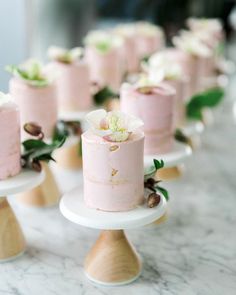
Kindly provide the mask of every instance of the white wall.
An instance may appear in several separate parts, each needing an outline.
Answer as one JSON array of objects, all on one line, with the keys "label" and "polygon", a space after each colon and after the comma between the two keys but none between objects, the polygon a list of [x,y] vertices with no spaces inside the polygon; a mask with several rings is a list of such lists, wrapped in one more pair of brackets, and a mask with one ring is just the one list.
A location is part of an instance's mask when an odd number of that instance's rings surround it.
[{"label": "white wall", "polygon": [[24,60],[27,56],[27,43],[26,16],[26,0],[1,0],[0,3],[0,91],[7,91],[8,87],[8,82],[10,75],[6,73],[4,69],[5,65],[10,64],[15,64],[19,63]]}]

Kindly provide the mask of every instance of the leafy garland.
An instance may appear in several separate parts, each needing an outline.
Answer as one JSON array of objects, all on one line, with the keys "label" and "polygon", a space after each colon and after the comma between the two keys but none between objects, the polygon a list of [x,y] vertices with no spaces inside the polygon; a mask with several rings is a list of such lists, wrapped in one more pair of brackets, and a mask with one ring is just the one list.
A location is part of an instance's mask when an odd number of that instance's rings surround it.
[{"label": "leafy garland", "polygon": [[224,90],[222,88],[216,87],[195,95],[190,99],[186,106],[187,116],[188,118],[197,120],[201,120],[203,119],[202,110],[206,107],[212,108],[216,106],[220,103],[223,98],[224,94]]},{"label": "leafy garland", "polygon": [[80,138],[78,150],[78,155],[81,156],[82,156],[81,135],[82,134],[81,123],[78,121],[69,121],[59,120],[56,125],[53,135],[53,141],[67,137],[71,135],[78,136],[78,138]]},{"label": "leafy garland", "polygon": [[148,195],[147,204],[150,208],[152,208],[158,205],[161,199],[160,195],[157,192],[157,191],[161,193],[165,198],[168,202],[169,198],[169,194],[167,190],[159,185],[159,182],[160,184],[161,180],[155,180],[155,178],[154,178],[157,171],[158,170],[163,168],[164,166],[164,162],[163,160],[157,161],[159,160],[155,159],[153,161],[154,164],[153,169],[151,173],[145,175],[144,183],[144,187],[150,191],[152,192]]},{"label": "leafy garland", "polygon": [[66,139],[66,136],[54,138],[51,144],[49,144],[43,141],[44,135],[40,126],[34,123],[28,123],[24,125],[24,130],[31,135],[37,137],[37,139],[29,139],[22,142],[23,148],[23,152],[21,156],[21,161],[23,169],[24,168],[28,168],[33,169],[37,171],[41,171],[42,167],[40,162],[45,161],[43,162],[48,162],[51,160],[55,161],[53,157],[52,156],[53,151],[56,149],[61,147],[64,143]]},{"label": "leafy garland", "polygon": [[113,92],[109,86],[104,86],[103,88],[99,89],[95,92],[93,96],[95,104],[100,105],[104,104],[108,99],[114,98],[120,96],[114,92]]}]

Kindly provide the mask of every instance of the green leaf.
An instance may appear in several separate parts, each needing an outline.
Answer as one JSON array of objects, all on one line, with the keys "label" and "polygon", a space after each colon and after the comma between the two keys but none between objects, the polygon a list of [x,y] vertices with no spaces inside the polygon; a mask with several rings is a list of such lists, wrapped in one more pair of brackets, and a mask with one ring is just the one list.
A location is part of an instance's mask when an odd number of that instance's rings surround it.
[{"label": "green leaf", "polygon": [[47,146],[48,145],[44,142],[40,140],[32,139],[28,139],[30,140],[27,140],[23,142],[22,143],[22,144],[26,151],[28,151],[34,149],[41,149]]},{"label": "green leaf", "polygon": [[146,55],[148,56],[144,56],[141,60],[141,62],[147,63],[149,61],[150,55]]},{"label": "green leaf", "polygon": [[185,135],[181,129],[176,129],[175,132],[174,136],[177,141],[182,142],[188,144],[189,142],[189,138]]},{"label": "green leaf", "polygon": [[105,87],[98,91],[94,96],[94,102],[99,105],[104,104],[106,100],[111,98],[116,97],[119,95],[115,93],[108,87],[106,85]]},{"label": "green leaf", "polygon": [[169,195],[168,191],[164,188],[159,186],[158,184],[155,188],[157,190],[162,193],[166,200],[167,202],[169,199]]},{"label": "green leaf", "polygon": [[164,167],[164,161],[162,160],[158,161],[157,159],[153,159],[154,165],[156,169],[156,170],[160,169]]},{"label": "green leaf", "polygon": [[193,119],[201,120],[202,118],[202,112],[203,108],[207,107],[212,108],[218,105],[221,101],[224,95],[224,92],[222,88],[216,87],[218,88],[213,88],[201,93],[195,95],[191,98],[186,107],[187,113],[187,117]]}]

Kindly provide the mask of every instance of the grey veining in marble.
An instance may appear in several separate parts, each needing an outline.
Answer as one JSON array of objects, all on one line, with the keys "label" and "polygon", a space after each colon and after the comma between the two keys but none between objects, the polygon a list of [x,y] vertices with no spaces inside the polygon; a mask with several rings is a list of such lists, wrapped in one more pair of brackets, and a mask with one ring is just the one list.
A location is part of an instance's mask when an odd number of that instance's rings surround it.
[{"label": "grey veining in marble", "polygon": [[[128,235],[143,258],[144,263],[141,278],[128,286],[109,288],[95,286],[88,282],[83,273],[83,260],[89,248],[97,238],[99,231],[89,229],[74,225],[68,221],[62,216],[57,208],[37,209],[27,208],[18,203],[16,199],[10,200],[23,228],[28,244],[26,253],[19,259],[8,263],[0,264],[0,294],[27,295],[91,295],[122,294],[137,295],[141,294],[152,295],[232,295],[236,294],[236,123],[233,119],[232,104],[236,96],[235,87],[229,87],[230,90],[225,101],[215,112],[215,124],[207,129],[202,136],[202,148],[196,151],[186,165],[186,172],[182,178],[166,184],[169,189],[171,196],[168,222],[155,228],[149,228],[127,231]],[[58,171],[57,175],[64,190],[68,190],[81,182],[81,173],[71,173]]]}]

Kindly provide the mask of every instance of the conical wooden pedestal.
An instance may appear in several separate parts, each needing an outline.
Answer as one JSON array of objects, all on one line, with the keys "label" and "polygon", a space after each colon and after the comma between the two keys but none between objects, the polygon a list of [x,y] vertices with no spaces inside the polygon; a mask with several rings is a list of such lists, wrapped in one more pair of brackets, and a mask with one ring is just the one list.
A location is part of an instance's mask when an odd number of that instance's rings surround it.
[{"label": "conical wooden pedestal", "polygon": [[74,170],[81,169],[82,167],[82,157],[79,153],[80,144],[78,143],[76,143],[69,146],[62,147],[58,149],[54,152],[54,157],[58,165],[62,167],[62,168]]},{"label": "conical wooden pedestal", "polygon": [[125,284],[129,283],[134,280],[138,277],[141,271],[141,262],[139,257],[134,248],[128,240],[123,230],[103,230],[95,244],[90,251],[86,258],[85,263],[85,271],[88,278],[93,281],[100,284],[109,285],[113,285]]},{"label": "conical wooden pedestal", "polygon": [[21,254],[25,251],[25,240],[20,226],[16,218],[14,213],[7,200],[6,197],[0,197],[0,263],[5,261],[10,260]]},{"label": "conical wooden pedestal", "polygon": [[60,198],[60,193],[56,182],[49,166],[47,163],[42,163],[42,166],[45,173],[45,180],[40,185],[33,189],[29,191],[25,192],[20,195],[20,200],[25,204],[37,207],[45,207],[52,206],[58,203]]},{"label": "conical wooden pedestal", "polygon": [[168,217],[168,212],[166,212],[163,216],[152,223],[152,225],[159,225],[167,221]]},{"label": "conical wooden pedestal", "polygon": [[160,169],[156,172],[155,178],[159,180],[167,180],[176,179],[182,176],[182,175],[184,171],[184,165],[182,164],[177,166],[164,168]]}]

